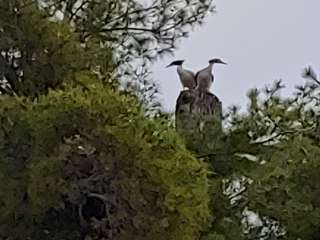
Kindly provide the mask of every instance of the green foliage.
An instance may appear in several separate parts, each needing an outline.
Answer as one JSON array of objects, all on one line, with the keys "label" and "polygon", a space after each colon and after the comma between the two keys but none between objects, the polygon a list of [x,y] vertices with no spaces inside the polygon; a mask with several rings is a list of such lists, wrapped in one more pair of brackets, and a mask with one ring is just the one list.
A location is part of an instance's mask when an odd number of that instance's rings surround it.
[{"label": "green foliage", "polygon": [[[67,89],[67,91],[52,91],[35,102],[23,98],[18,99],[1,96],[0,165],[0,238],[19,239],[62,239],[79,239],[81,235],[97,239],[105,236],[114,239],[143,239],[197,239],[208,219],[208,193],[207,170],[203,163],[191,156],[173,130],[157,121],[146,120],[135,98],[127,94],[120,94],[96,82],[88,85],[88,90],[84,91],[79,88]],[[91,200],[104,207],[96,212]],[[85,82],[91,76],[79,75],[79,82]]]},{"label": "green foliage", "polygon": [[[309,79],[303,86],[297,86],[297,92],[290,98],[281,98],[278,91],[284,87],[281,81],[277,81],[273,85],[262,90],[253,89],[248,93],[249,101],[249,106],[247,114],[239,114],[236,109],[231,109],[228,115],[228,128],[225,132],[225,152],[228,156],[229,171],[222,174],[218,171],[213,180],[216,184],[213,189],[212,208],[215,217],[209,232],[222,235],[226,239],[241,239],[276,239],[281,238],[285,235],[285,239],[317,239],[319,235],[320,215],[319,193],[320,189],[319,181],[320,161],[319,116],[320,84],[313,70],[309,67],[303,76]],[[244,222],[248,220],[244,213],[247,208],[259,214],[261,225],[244,226]]]},{"label": "green foliage", "polygon": [[[249,207],[266,216],[269,216],[279,221],[285,228],[287,232],[287,237],[291,239],[301,238],[306,239],[315,239],[319,233],[319,216],[320,211],[318,199],[320,186],[317,172],[319,172],[319,159],[320,143],[317,132],[319,132],[319,115],[315,113],[319,99],[319,85],[315,82],[307,82],[305,86],[299,87],[296,95],[293,99],[283,100],[273,95],[279,89],[279,85],[276,84],[271,93],[269,98],[258,107],[263,112],[254,124],[258,130],[253,131],[256,139],[250,139],[254,142],[265,145],[266,151],[256,153],[260,164],[262,160],[264,164],[258,166],[257,169],[246,174],[255,181],[248,189]],[[260,126],[268,122],[270,123],[265,125],[263,130]],[[263,134],[268,136],[262,138]],[[256,112],[253,116],[257,116]]]},{"label": "green foliage", "polygon": [[113,74],[118,80],[125,84],[126,88],[135,92],[144,103],[147,108],[153,114],[158,114],[160,103],[158,97],[158,87],[151,75],[151,63],[158,59],[166,54],[172,54],[176,49],[180,40],[187,37],[194,27],[201,25],[208,14],[214,11],[215,6],[212,0],[174,0],[153,0],[149,1],[131,0],[122,1],[118,0],[48,0],[42,6],[50,16],[59,16],[64,22],[69,23],[80,37],[81,41],[84,45],[89,44],[93,41],[97,41],[100,45],[96,46],[102,50],[106,47],[111,49],[115,66]]},{"label": "green foliage", "polygon": [[135,0],[122,1],[106,0],[16,0],[12,1],[0,0],[0,52],[0,93],[5,94],[36,97],[40,94],[47,93],[49,88],[56,88],[73,80],[73,72],[81,70],[90,70],[98,74],[105,82],[117,85],[120,81],[123,86],[138,95],[143,102],[146,109],[153,115],[159,114],[160,103],[158,97],[158,86],[151,76],[151,62],[166,54],[172,54],[180,39],[187,37],[193,27],[201,25],[209,12],[213,12],[215,7],[212,0],[171,1],[167,0],[158,0],[143,2]]},{"label": "green foliage", "polygon": [[[320,81],[310,66],[306,69],[303,76],[309,80],[306,84],[298,87],[292,98],[282,98],[278,93],[284,86],[278,81],[262,90],[254,89],[248,93],[249,105],[247,113],[241,114],[233,107],[227,115],[227,127],[221,131],[220,125],[213,124],[212,119],[201,119],[204,124],[190,127],[184,139],[188,146],[201,160],[196,159],[190,154],[165,117],[147,119],[139,101],[132,91],[116,91],[111,85],[117,77],[127,83],[126,89],[133,90],[151,105],[157,92],[157,85],[149,80],[149,63],[162,55],[173,51],[178,40],[186,36],[191,27],[201,23],[208,12],[213,9],[212,1],[187,1],[155,0],[146,6],[135,0],[124,1],[24,0],[0,0],[0,233],[0,239],[133,239],[200,239],[210,240],[257,239],[317,239],[320,232],[319,171],[320,137]],[[260,223],[253,224],[247,210],[257,212]],[[211,209],[211,226],[206,227]],[[211,163],[210,172],[202,160]]]},{"label": "green foliage", "polygon": [[[141,9],[142,5],[133,1],[127,6],[118,1],[103,1],[98,5],[93,1],[54,1],[4,1],[0,1],[0,51],[0,89],[1,93],[0,124],[0,238],[9,239],[133,239],[198,239],[209,218],[209,206],[207,168],[201,161],[194,158],[186,149],[180,139],[161,117],[153,120],[147,119],[139,101],[132,92],[115,90],[111,85],[116,72],[126,63],[143,55],[143,61],[150,61],[150,56],[143,49],[153,43],[159,44],[154,53],[167,52],[174,48],[174,42],[186,34],[185,26],[199,23],[211,6],[211,1],[191,1],[184,4],[189,8],[166,12],[176,5],[171,2],[154,2],[151,8]],[[149,23],[148,17],[157,17],[162,19],[157,31],[148,29],[136,30],[137,24]],[[126,45],[146,33],[151,33],[144,42],[130,46]],[[126,71],[121,76],[130,76],[131,83],[139,73]],[[169,42],[164,42],[164,33],[172,34],[165,37]],[[145,63],[142,72],[147,74]],[[177,11],[181,13],[171,18]],[[156,87],[152,84],[148,91]],[[80,10],[76,8],[80,2]],[[114,59],[122,60],[114,63]],[[144,80],[144,86],[149,84]]]},{"label": "green foliage", "polygon": [[73,73],[88,70],[95,70],[97,66],[105,72],[110,70],[113,64],[110,50],[104,48],[103,55],[99,50],[96,42],[92,41],[85,48],[80,44],[78,34],[75,34],[67,23],[58,22],[51,19],[32,2],[16,1],[10,1],[0,0],[0,34],[1,38],[0,43],[0,90],[1,94],[35,97],[39,95],[47,92],[49,88],[53,89],[60,88],[63,84],[72,82],[74,79]]},{"label": "green foliage", "polygon": [[200,1],[192,0],[187,1],[181,0],[174,1],[168,0],[153,0],[145,3],[135,0],[122,1],[104,0],[89,0],[85,1],[79,0],[50,0],[41,6],[52,16],[56,16],[59,14],[63,21],[73,24],[77,33],[81,34],[82,40],[87,41],[90,37],[98,38],[105,44],[109,45],[121,55],[116,58],[123,63],[138,58],[156,59],[163,54],[170,52],[172,53],[178,40],[187,36],[192,27],[201,24],[208,13],[214,10],[214,5],[212,0],[204,0]]}]

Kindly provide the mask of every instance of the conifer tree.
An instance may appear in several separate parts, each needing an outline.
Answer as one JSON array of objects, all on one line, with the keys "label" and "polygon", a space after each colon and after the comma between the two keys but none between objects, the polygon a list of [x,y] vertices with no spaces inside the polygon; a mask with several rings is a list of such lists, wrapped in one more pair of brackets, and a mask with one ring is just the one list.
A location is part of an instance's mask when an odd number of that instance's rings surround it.
[{"label": "conifer tree", "polygon": [[[93,35],[82,41],[82,36],[74,22],[60,21],[59,15],[50,15],[48,2],[22,0],[10,1],[0,0],[0,47],[1,51],[0,60],[1,87],[0,106],[0,239],[30,239],[35,240],[52,239],[155,239],[190,240],[197,239],[209,220],[207,165],[193,157],[185,147],[180,137],[171,129],[163,119],[150,119],[146,118],[139,99],[131,91],[120,91],[111,79],[112,74],[114,49],[101,40],[98,35]],[[100,9],[95,7],[98,14]]]},{"label": "conifer tree", "polygon": [[[303,77],[307,79],[304,85],[296,87],[296,91],[291,98],[282,98],[279,92],[284,86],[282,81],[277,81],[272,85],[260,90],[256,89],[249,91],[249,107],[247,113],[240,114],[233,108],[229,113],[229,128],[225,130],[225,138],[227,139],[224,143],[227,160],[228,170],[215,175],[213,179],[212,202],[212,211],[216,217],[213,222],[211,232],[204,237],[204,239],[234,239],[238,235],[237,239],[317,239],[319,235],[320,215],[319,195],[320,147],[320,116],[319,112],[320,100],[320,83],[312,67],[307,67],[304,72]],[[249,219],[256,218],[255,224]],[[219,152],[213,155],[218,156]]]}]

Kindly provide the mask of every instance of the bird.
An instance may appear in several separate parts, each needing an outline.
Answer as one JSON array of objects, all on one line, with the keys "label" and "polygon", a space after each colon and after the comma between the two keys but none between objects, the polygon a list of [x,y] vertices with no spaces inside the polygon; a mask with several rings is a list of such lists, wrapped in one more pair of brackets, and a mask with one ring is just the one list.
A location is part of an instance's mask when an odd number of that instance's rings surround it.
[{"label": "bird", "polygon": [[213,65],[216,64],[227,64],[227,63],[218,58],[214,58],[214,59],[209,60],[209,65],[205,68],[197,72],[195,76],[196,86],[196,90],[200,91],[201,92],[209,92],[211,86],[214,80],[214,77],[212,73]]},{"label": "bird", "polygon": [[177,72],[179,76],[180,80],[181,83],[184,89],[186,88],[189,89],[193,89],[196,87],[195,76],[194,72],[191,71],[183,68],[182,65],[184,62],[184,60],[178,60],[174,61],[165,67],[169,68],[167,67],[177,66]]}]

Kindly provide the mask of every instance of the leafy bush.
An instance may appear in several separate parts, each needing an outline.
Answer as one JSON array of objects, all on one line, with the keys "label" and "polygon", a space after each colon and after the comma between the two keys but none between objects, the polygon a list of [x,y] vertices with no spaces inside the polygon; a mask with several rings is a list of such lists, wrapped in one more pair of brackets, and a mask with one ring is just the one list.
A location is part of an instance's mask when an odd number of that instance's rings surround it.
[{"label": "leafy bush", "polygon": [[320,117],[319,113],[320,99],[320,82],[311,68],[307,68],[304,75],[309,80],[302,86],[298,86],[295,93],[289,98],[280,97],[279,90],[284,87],[281,81],[276,81],[272,86],[268,86],[262,90],[254,89],[249,92],[249,105],[248,112],[241,114],[234,109],[229,114],[229,128],[225,130],[225,152],[228,159],[225,163],[227,171],[215,175],[213,180],[212,211],[215,217],[211,228],[204,239],[216,238],[221,235],[226,239],[257,239],[261,240],[274,239],[300,239],[313,240],[319,238],[320,215],[320,203],[319,199],[320,187],[319,173],[320,169]]},{"label": "leafy bush", "polygon": [[[120,94],[97,83],[90,85],[88,92],[76,87],[65,91],[53,91],[34,102],[21,98],[1,97],[0,114],[1,118],[0,141],[0,238],[19,239],[77,239],[84,237],[92,239],[158,239],[197,239],[201,230],[206,224],[209,216],[207,170],[203,163],[191,156],[175,133],[157,121],[146,120],[135,98],[128,94]],[[83,75],[79,81],[89,80],[90,76]]]}]

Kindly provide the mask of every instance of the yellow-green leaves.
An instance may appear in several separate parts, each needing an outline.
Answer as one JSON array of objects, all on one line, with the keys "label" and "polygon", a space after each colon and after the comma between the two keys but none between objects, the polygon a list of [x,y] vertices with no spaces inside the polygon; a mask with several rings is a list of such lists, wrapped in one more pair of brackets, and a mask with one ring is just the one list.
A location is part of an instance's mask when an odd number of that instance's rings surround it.
[{"label": "yellow-green leaves", "polygon": [[[99,234],[112,235],[114,239],[131,239],[133,235],[138,239],[161,239],[174,240],[197,239],[209,219],[209,204],[207,171],[206,166],[200,161],[196,159],[186,150],[178,136],[161,121],[146,119],[135,97],[117,92],[94,81],[89,81],[90,75],[81,75],[77,76],[86,84],[87,89],[78,88],[68,88],[63,91],[51,91],[36,102],[14,99],[4,99],[0,107],[1,117],[7,119],[2,121],[1,134],[11,136],[0,140],[6,147],[2,148],[0,170],[0,211],[6,214],[0,215],[0,221],[5,223],[4,236],[20,238],[39,236],[45,240],[47,235],[43,231],[47,231],[57,240],[61,234],[82,234],[84,226],[76,225],[79,221],[94,223],[94,229],[89,223],[90,237],[95,238]],[[81,212],[89,196],[96,194],[102,198],[109,210],[93,222],[86,212]],[[7,230],[19,223],[19,231],[12,233]],[[58,218],[62,220],[52,226],[52,218]],[[6,221],[14,216],[19,216],[13,223]],[[21,146],[15,146],[16,151],[12,148],[17,141]],[[6,110],[6,105],[11,107]]]}]

